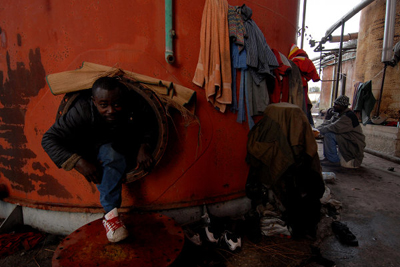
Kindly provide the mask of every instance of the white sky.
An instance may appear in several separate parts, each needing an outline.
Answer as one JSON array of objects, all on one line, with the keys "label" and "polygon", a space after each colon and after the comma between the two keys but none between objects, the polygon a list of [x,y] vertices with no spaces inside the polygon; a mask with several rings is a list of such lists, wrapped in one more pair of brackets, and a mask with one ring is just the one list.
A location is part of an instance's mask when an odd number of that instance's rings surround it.
[{"label": "white sky", "polygon": [[[361,0],[307,0],[305,26],[307,26],[306,31],[306,35],[311,35],[313,40],[320,41],[328,29],[361,2]],[[358,32],[359,26],[360,12],[359,12],[345,23],[344,34]],[[310,59],[319,56],[319,53],[312,52],[315,47],[311,48],[308,41],[309,37],[305,35],[303,44],[303,48],[308,54]],[[300,3],[299,24],[299,28],[302,26],[303,6],[303,0]],[[332,34],[335,36],[341,34],[341,26]],[[298,38],[298,45],[300,48],[301,41],[301,37]]]}]

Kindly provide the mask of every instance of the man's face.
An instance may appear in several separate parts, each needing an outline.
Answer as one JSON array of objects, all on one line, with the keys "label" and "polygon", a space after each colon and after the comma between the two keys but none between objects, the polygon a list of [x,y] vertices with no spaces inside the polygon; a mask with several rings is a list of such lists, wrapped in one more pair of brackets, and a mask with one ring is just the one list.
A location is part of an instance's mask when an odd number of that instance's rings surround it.
[{"label": "man's face", "polygon": [[342,106],[340,105],[334,104],[333,108],[335,112],[340,113],[346,109],[347,108],[346,106]]},{"label": "man's face", "polygon": [[120,117],[122,109],[123,109],[122,104],[122,96],[121,91],[118,87],[113,90],[106,90],[99,87],[97,89],[92,97],[92,100],[97,109],[100,114],[107,122],[112,123],[117,121]]}]

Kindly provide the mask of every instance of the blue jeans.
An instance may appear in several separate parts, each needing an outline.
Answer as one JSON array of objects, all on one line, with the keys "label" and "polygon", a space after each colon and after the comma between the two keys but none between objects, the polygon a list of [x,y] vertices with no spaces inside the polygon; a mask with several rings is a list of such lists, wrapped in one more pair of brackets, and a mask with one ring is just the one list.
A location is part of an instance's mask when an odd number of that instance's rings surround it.
[{"label": "blue jeans", "polygon": [[104,209],[107,214],[110,211],[114,208],[119,208],[122,200],[121,196],[122,188],[122,180],[125,174],[126,168],[126,162],[125,157],[121,154],[117,152],[112,148],[111,144],[105,144],[100,147],[98,155],[98,160],[100,161],[103,168],[103,171],[101,183],[97,185],[97,187],[100,193],[100,202]]},{"label": "blue jeans", "polygon": [[324,134],[323,149],[324,157],[330,161],[335,163],[340,162],[337,149],[337,142],[335,133],[329,132]]}]

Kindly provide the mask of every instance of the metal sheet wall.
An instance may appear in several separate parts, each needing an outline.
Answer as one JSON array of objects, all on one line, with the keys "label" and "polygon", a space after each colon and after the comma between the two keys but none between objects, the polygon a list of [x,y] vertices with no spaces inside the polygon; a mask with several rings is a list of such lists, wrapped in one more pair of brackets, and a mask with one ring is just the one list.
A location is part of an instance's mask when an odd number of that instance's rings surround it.
[{"label": "metal sheet wall", "polygon": [[[173,1],[173,27],[177,33],[174,42],[176,61],[172,66],[164,60],[164,1],[137,0],[97,1],[3,0],[0,9],[0,156],[0,184],[6,185],[9,195],[5,201],[46,209],[73,211],[102,211],[99,204],[97,189],[75,171],[65,172],[54,165],[40,145],[42,135],[54,121],[58,105],[62,96],[52,96],[44,77],[49,74],[79,68],[84,61],[113,66],[177,83],[197,91],[197,115],[201,123],[200,136],[198,124],[194,123],[186,126],[178,114],[173,114],[176,129],[170,126],[170,137],[167,150],[159,165],[151,174],[142,180],[123,186],[123,208],[135,207],[145,209],[162,209],[188,206],[231,199],[242,196],[249,166],[245,162],[248,125],[236,123],[236,115],[229,112],[222,114],[215,110],[206,101],[204,90],[195,86],[191,82],[197,62],[199,50],[199,33],[203,8],[205,1]],[[287,55],[291,45],[296,40],[299,0],[283,0],[277,1],[255,0],[242,2],[228,1],[232,6],[245,4],[253,9],[253,18],[264,34],[269,45]]]}]

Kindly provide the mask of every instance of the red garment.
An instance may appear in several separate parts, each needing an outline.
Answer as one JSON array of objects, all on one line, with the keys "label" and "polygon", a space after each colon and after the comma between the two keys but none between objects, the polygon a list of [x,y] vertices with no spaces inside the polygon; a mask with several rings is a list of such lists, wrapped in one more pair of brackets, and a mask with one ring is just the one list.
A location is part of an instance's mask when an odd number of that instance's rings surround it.
[{"label": "red garment", "polygon": [[279,67],[273,70],[273,73],[275,77],[275,84],[273,92],[270,96],[270,99],[271,103],[289,102],[289,79],[287,75],[288,70],[290,70],[290,66],[285,65],[282,61],[281,56],[278,50],[277,50],[273,48],[271,49],[275,56],[278,62],[279,66]]},{"label": "red garment", "polygon": [[23,248],[23,249],[28,250],[32,248],[38,244],[45,236],[41,233],[29,232],[24,233],[20,233],[2,234],[0,236],[0,258],[6,256],[11,255]]},{"label": "red garment", "polygon": [[316,82],[320,81],[320,78],[314,65],[312,61],[308,58],[308,54],[302,49],[298,48],[294,43],[291,47],[288,57],[288,59],[292,60],[299,68],[302,76],[303,87],[307,104],[309,104],[308,101],[308,81],[312,79],[315,83]]}]

